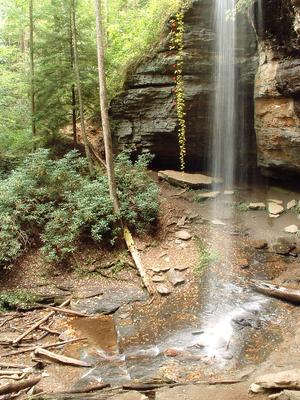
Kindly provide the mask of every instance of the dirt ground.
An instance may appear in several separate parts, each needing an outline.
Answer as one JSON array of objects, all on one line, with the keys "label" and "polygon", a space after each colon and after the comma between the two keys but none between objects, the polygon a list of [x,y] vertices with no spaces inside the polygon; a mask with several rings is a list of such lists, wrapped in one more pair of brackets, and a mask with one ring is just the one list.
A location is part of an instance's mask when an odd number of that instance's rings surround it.
[{"label": "dirt ground", "polygon": [[[230,206],[231,213],[220,211],[218,217],[225,224],[213,223],[211,200],[200,202],[195,200],[197,193],[170,186],[167,182],[160,182],[161,211],[158,226],[154,232],[137,237],[136,242],[144,264],[158,289],[162,285],[171,292],[168,296],[157,295],[153,301],[145,300],[140,279],[125,250],[100,249],[92,244],[85,244],[67,264],[56,267],[45,265],[37,249],[32,250],[12,267],[1,274],[1,293],[21,289],[52,298],[52,304],[58,305],[67,298],[72,297],[71,308],[80,312],[106,303],[108,318],[101,320],[102,330],[91,322],[90,329],[77,322],[77,317],[57,312],[43,326],[47,330],[35,330],[14,347],[12,342],[51,310],[39,307],[30,311],[19,310],[0,315],[0,363],[15,364],[43,369],[30,372],[44,376],[36,388],[45,392],[60,392],[107,381],[116,387],[129,380],[165,383],[176,382],[185,386],[161,389],[156,392],[156,400],[198,399],[219,400],[267,399],[267,395],[248,394],[249,385],[261,374],[299,367],[300,324],[298,307],[276,300],[271,300],[255,313],[262,327],[244,326],[228,340],[226,354],[223,348],[212,356],[192,347],[189,338],[201,328],[210,333],[210,323],[229,310],[249,306],[249,284],[251,279],[275,280],[279,283],[290,281],[293,288],[298,288],[299,265],[298,256],[276,254],[271,246],[283,235],[289,242],[298,240],[282,233],[283,227],[298,220],[296,213],[288,212],[272,222],[264,211],[242,212]],[[55,352],[92,363],[97,362],[92,371],[35,360],[30,349],[64,340],[69,340],[87,337],[85,341],[51,349]],[[240,190],[233,196],[240,201],[262,201],[274,197],[287,202],[300,194],[261,187],[253,191]],[[195,381],[216,381],[236,378],[244,382],[228,385],[194,385]],[[168,270],[176,268],[184,282],[173,287],[168,278]],[[209,249],[206,255],[210,265],[204,267],[199,259],[202,248]],[[253,243],[258,240],[267,240],[269,248],[257,249]],[[178,239],[178,231],[187,231],[192,237],[188,240]],[[2,377],[0,386],[13,381]],[[253,297],[251,308],[262,299]],[[24,353],[12,354],[27,349]],[[99,316],[91,316],[91,321]],[[251,319],[250,325],[257,322]],[[108,297],[114,300],[112,305]]]}]

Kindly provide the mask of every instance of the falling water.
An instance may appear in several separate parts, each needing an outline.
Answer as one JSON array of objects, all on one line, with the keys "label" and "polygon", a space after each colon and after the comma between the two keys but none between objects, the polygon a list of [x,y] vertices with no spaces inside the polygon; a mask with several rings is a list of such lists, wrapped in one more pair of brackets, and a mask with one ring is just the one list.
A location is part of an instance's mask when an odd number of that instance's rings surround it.
[{"label": "falling water", "polygon": [[214,23],[216,34],[215,53],[217,58],[215,63],[214,78],[213,116],[212,133],[212,169],[214,177],[223,177],[226,188],[232,188],[234,181],[236,153],[236,123],[235,102],[236,94],[235,53],[235,43],[236,35],[235,22],[233,18],[228,17],[228,13],[235,8],[235,0],[215,0],[215,18]]}]

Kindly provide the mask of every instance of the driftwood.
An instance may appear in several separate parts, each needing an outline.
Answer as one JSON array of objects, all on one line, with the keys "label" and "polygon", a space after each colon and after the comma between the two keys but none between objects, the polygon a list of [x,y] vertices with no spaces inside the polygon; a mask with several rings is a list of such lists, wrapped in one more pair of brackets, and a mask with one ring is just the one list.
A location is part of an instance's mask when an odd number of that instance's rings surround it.
[{"label": "driftwood", "polygon": [[24,389],[30,388],[36,385],[41,379],[41,377],[34,377],[36,378],[32,378],[24,380],[19,382],[13,383],[8,384],[1,387],[0,388],[0,395],[3,395],[11,393],[19,392]]},{"label": "driftwood", "polygon": [[22,364],[6,363],[0,363],[0,368],[17,368],[24,369],[29,368],[29,367]]},{"label": "driftwood", "polygon": [[61,355],[56,354],[47,350],[39,347],[35,349],[34,354],[36,356],[41,358],[45,358],[50,361],[68,365],[79,367],[91,367],[91,364],[87,363],[83,361],[68,357]]},{"label": "driftwood", "polygon": [[[74,343],[80,341],[86,340],[86,338],[79,338],[77,339],[72,339],[64,341],[58,342],[56,342],[52,344],[43,345],[42,348],[46,349],[48,348],[52,348],[59,347],[62,345]],[[1,354],[0,357],[7,357],[15,355],[22,354],[27,352],[31,352],[37,350],[35,349],[42,346],[35,346],[29,348],[18,350],[7,353]]]},{"label": "driftwood", "polygon": [[133,239],[131,234],[128,228],[126,226],[124,229],[124,238],[128,249],[134,261],[138,271],[140,275],[144,285],[150,295],[154,295],[156,292],[154,284],[152,282],[148,276],[143,265],[142,264],[140,256]]},{"label": "driftwood", "polygon": [[295,303],[300,303],[300,292],[299,290],[291,289],[281,286],[271,284],[261,281],[251,281],[251,287],[256,291],[263,294],[283,300]]},{"label": "driftwood", "polygon": [[[51,317],[54,315],[56,311],[52,311],[38,321],[31,327],[21,335],[12,342],[13,345],[16,345],[24,338],[29,334],[32,332],[45,322]],[[69,298],[61,304],[61,307],[63,307],[69,304],[70,302],[70,298]]]}]

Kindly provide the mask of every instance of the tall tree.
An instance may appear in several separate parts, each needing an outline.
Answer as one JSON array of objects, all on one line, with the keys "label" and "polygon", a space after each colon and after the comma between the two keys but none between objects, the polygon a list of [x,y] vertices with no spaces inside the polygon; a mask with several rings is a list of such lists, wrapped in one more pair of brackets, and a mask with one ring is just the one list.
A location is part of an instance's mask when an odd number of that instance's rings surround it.
[{"label": "tall tree", "polygon": [[109,120],[108,111],[107,91],[106,82],[104,62],[104,47],[103,32],[101,14],[101,4],[100,0],[95,0],[96,24],[97,46],[98,65],[99,85],[100,108],[101,112],[102,127],[105,149],[105,154],[110,196],[113,203],[114,210],[117,214],[119,211],[119,205],[117,193],[113,155],[112,140]]},{"label": "tall tree", "polygon": [[72,32],[74,52],[74,65],[76,80],[78,98],[80,115],[81,128],[84,144],[86,156],[88,160],[91,173],[93,170],[93,165],[89,145],[86,130],[84,115],[83,101],[82,94],[80,76],[79,60],[77,40],[76,21],[76,5],[75,0],[72,0],[71,3],[72,28]]},{"label": "tall tree", "polygon": [[[72,122],[73,138],[74,146],[76,146],[77,142],[77,134],[76,113],[76,96],[75,85],[76,84],[72,83],[71,90],[71,94],[72,114]],[[74,47],[72,31],[72,10],[70,7],[70,18],[69,31],[70,51],[70,61],[72,72],[74,69]]]},{"label": "tall tree", "polygon": [[36,135],[36,124],[35,119],[36,115],[35,104],[35,75],[34,54],[34,31],[33,10],[33,0],[29,0],[29,18],[30,40],[30,76],[31,82],[30,86],[31,96],[31,110],[32,132],[32,136],[35,137]]}]

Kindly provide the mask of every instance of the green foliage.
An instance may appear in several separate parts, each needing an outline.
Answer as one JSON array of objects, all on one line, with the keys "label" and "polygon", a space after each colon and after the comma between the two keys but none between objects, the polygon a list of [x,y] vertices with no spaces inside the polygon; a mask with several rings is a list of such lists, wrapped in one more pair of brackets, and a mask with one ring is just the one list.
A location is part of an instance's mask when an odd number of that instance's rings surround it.
[{"label": "green foliage", "polygon": [[37,301],[37,297],[33,294],[29,292],[27,292],[23,290],[18,290],[12,292],[0,293],[0,312],[3,312],[13,310],[20,308],[24,309],[29,306],[33,304]]},{"label": "green foliage", "polygon": [[198,250],[198,259],[197,263],[195,267],[195,271],[198,276],[201,277],[205,271],[210,265],[210,264],[215,263],[219,260],[219,254],[214,251],[213,251],[207,247],[203,241],[199,238],[197,238],[196,241],[197,246]]},{"label": "green foliage", "polygon": [[[41,244],[45,259],[50,262],[59,262],[76,251],[78,241],[86,238],[98,242],[109,239],[113,242],[117,235],[116,220],[109,194],[108,185],[106,176],[90,176],[86,160],[80,157],[76,151],[71,152],[61,159],[53,161],[49,156],[49,150],[39,150],[31,155],[5,179],[0,180],[0,216],[2,223],[0,229],[0,264],[4,265],[16,259],[30,245]],[[146,168],[150,159],[148,154],[141,155],[136,163],[131,162],[128,153],[120,155],[116,163],[116,169],[121,209],[121,216],[125,223],[138,229],[143,229],[155,221],[158,211],[158,190],[156,186],[147,175]]]}]

